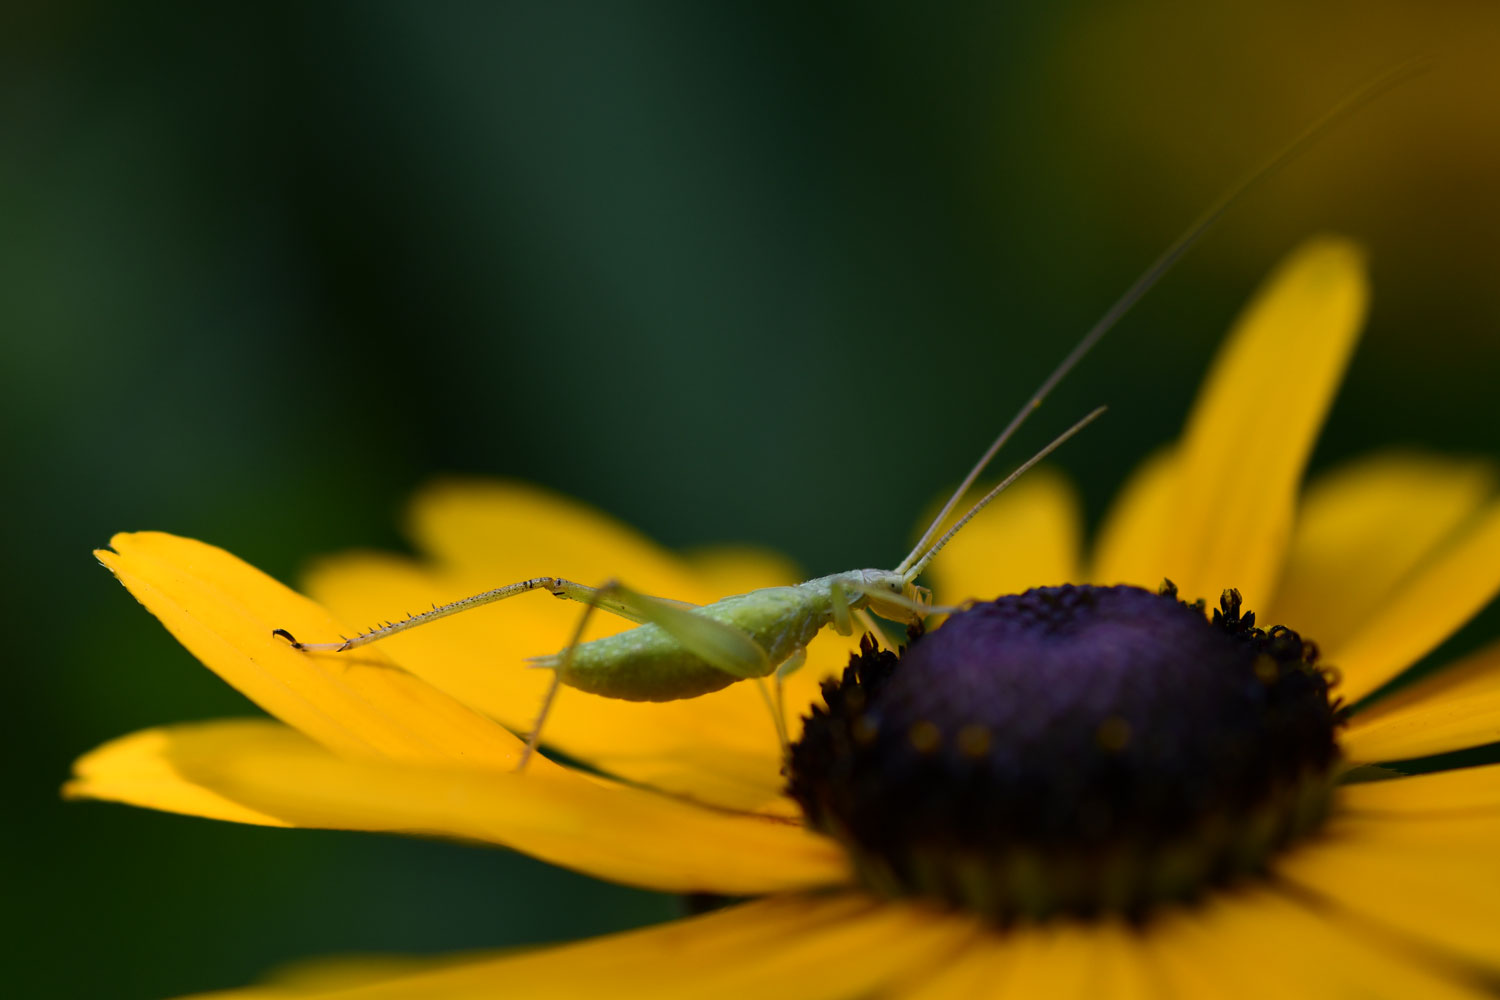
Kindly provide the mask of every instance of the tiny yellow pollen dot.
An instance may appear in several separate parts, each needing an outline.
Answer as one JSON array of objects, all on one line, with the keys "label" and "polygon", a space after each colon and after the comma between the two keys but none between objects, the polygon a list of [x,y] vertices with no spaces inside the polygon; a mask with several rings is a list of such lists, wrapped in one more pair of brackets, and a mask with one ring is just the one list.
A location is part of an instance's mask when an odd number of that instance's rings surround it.
[{"label": "tiny yellow pollen dot", "polygon": [[1263,684],[1270,685],[1276,683],[1280,676],[1280,672],[1276,661],[1270,657],[1263,655],[1257,658],[1253,668],[1256,676]]},{"label": "tiny yellow pollen dot", "polygon": [[957,744],[962,754],[971,758],[980,758],[986,755],[990,748],[992,741],[992,734],[988,727],[978,724],[970,724],[964,726],[957,735]]},{"label": "tiny yellow pollen dot", "polygon": [[866,746],[874,742],[878,732],[878,726],[869,716],[861,715],[854,722],[851,729],[851,733],[856,743]]},{"label": "tiny yellow pollen dot", "polygon": [[1131,727],[1126,720],[1118,716],[1110,716],[1101,723],[1096,732],[1096,740],[1101,749],[1111,752],[1118,752],[1124,750],[1129,744],[1131,737]]},{"label": "tiny yellow pollen dot", "polygon": [[937,750],[941,743],[941,732],[937,726],[929,721],[923,720],[912,725],[908,732],[908,738],[914,749],[923,754],[927,754]]}]

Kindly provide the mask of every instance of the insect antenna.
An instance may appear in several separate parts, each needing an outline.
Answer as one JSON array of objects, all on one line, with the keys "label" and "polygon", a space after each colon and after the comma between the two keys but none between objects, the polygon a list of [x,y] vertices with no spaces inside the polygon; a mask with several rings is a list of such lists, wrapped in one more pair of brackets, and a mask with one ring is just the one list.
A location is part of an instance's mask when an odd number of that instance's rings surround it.
[{"label": "insect antenna", "polygon": [[911,566],[898,571],[908,581],[916,579],[940,550],[976,515],[1024,474],[1105,412],[1107,407],[1100,406],[1075,423],[1015,469],[1001,482],[978,501]]},{"label": "insect antenna", "polygon": [[[925,567],[932,554],[951,536],[952,530],[936,546],[931,544],[941,525],[1004,445],[1053,390],[1089,352],[1121,319],[1247,192],[1301,154],[1317,139],[1383,94],[1431,67],[1432,59],[1424,57],[1407,61],[1383,72],[1333,107],[1260,165],[1249,172],[1197,218],[1166,250],[1162,252],[1093,325],[1019,410],[960,483],[895,572],[914,580],[913,566]],[[1077,425],[1019,470],[1024,470],[1077,430]],[[979,509],[974,508],[959,522],[960,526]],[[996,490],[978,506],[990,502]]]}]

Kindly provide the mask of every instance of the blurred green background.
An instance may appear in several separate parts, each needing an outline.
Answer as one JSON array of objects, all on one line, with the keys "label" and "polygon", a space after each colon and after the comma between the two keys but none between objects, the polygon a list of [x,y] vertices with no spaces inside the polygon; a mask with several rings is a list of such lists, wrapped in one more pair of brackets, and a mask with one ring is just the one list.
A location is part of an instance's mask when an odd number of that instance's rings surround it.
[{"label": "blurred green background", "polygon": [[499,851],[360,835],[256,829],[56,798],[72,757],[112,737],[152,724],[254,711],[181,650],[88,556],[117,529],[162,528],[216,542],[287,581],[314,555],[355,546],[399,547],[402,498],[443,472],[526,477],[589,500],[672,546],[745,539],[788,552],[813,573],[896,559],[922,506],[952,481],[1065,350],[1152,257],[1240,174],[1368,78],[1418,51],[1437,54],[1436,67],[1328,137],[1234,212],[1064,386],[1011,454],[1021,455],[1099,402],[1112,412],[1061,456],[1095,518],[1134,461],[1175,432],[1220,336],[1251,288],[1284,252],[1318,230],[1352,234],[1370,247],[1375,289],[1372,323],[1314,461],[1320,466],[1390,443],[1500,456],[1494,396],[1500,351],[1500,86],[1493,5],[1257,3],[1193,10],[1153,0],[1137,4],[900,5],[506,4],[10,5],[0,17],[0,406],[8,515],[7,919],[7,995],[150,997],[245,983],[283,961],[340,951],[426,952],[570,938],[673,916],[677,900],[593,883]]}]

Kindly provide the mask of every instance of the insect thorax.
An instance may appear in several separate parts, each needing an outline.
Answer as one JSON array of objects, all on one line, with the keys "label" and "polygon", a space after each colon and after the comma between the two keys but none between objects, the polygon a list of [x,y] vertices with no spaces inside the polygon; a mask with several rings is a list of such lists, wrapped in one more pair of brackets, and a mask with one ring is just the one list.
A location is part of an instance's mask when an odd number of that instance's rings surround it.
[{"label": "insect thorax", "polygon": [[880,617],[899,622],[912,622],[920,616],[913,609],[913,603],[924,603],[924,593],[901,574],[890,570],[876,569],[861,569],[823,579],[828,586],[843,585],[851,608],[868,608]]}]

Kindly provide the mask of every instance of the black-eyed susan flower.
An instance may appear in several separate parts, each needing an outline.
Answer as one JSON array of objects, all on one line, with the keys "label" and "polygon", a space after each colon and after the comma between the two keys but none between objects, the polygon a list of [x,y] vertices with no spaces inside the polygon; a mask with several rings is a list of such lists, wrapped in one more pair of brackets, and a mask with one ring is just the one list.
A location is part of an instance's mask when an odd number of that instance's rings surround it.
[{"label": "black-eyed susan flower", "polygon": [[606,879],[667,891],[759,897],[698,918],[575,944],[407,967],[351,964],[229,995],[240,997],[667,997],[1392,996],[1489,996],[1500,981],[1500,764],[1411,776],[1364,767],[1500,741],[1500,647],[1491,647],[1381,699],[1369,697],[1467,621],[1500,587],[1500,507],[1490,466],[1400,453],[1362,460],[1299,490],[1304,465],[1363,320],[1366,294],[1358,251],[1326,239],[1303,248],[1274,275],[1239,322],[1178,444],[1146,464],[1122,495],[1085,563],[1076,504],[1059,477],[1034,475],[978,519],[933,568],[940,600],[1010,594],[954,617],[898,654],[825,636],[787,694],[804,711],[788,772],[758,694],[746,684],[688,701],[646,706],[565,692],[545,732],[548,743],[593,772],[538,759],[522,774],[513,770],[547,677],[518,667],[527,656],[560,649],[577,621],[577,607],[543,600],[466,615],[345,654],[303,655],[270,634],[332,635],[382,609],[403,610],[538,574],[627,579],[640,590],[697,602],[787,579],[776,561],[740,551],[676,558],[571,502],[514,484],[449,484],[419,496],[412,521],[425,561],[368,555],[330,560],[311,576],[314,604],[217,548],[163,534],[119,535],[99,558],[193,653],[274,717],[165,727],[124,737],[80,759],[67,793],[249,823],[423,833],[494,842]]}]

